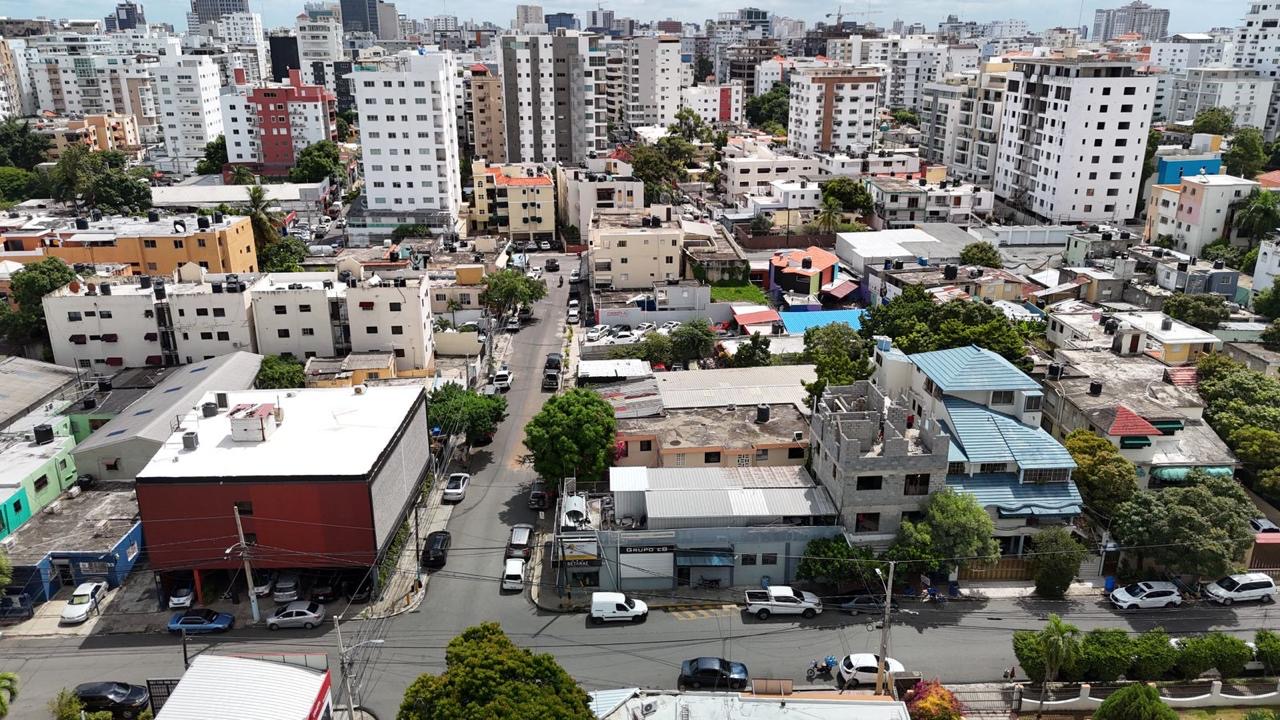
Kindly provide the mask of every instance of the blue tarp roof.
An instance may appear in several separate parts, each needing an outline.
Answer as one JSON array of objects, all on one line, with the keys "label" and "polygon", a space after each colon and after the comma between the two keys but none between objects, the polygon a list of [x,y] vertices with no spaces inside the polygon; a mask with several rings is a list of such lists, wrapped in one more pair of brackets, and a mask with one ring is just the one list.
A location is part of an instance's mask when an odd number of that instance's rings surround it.
[{"label": "blue tarp roof", "polygon": [[996,507],[1003,516],[1072,516],[1082,513],[1083,500],[1074,481],[1039,483],[1020,483],[1017,474],[1002,473],[973,476],[949,475],[946,481],[947,487],[973,496],[983,507]]},{"label": "blue tarp roof", "polygon": [[986,349],[972,346],[962,347],[910,355],[909,359],[940,387],[945,392],[1013,390],[1039,390],[1038,384],[1001,356]]},{"label": "blue tarp roof", "polygon": [[1014,418],[969,401],[949,396],[943,398],[951,421],[947,422],[949,433],[971,463],[1016,462],[1021,469],[1072,468],[1076,466],[1069,452],[1056,440],[1041,428],[1024,425]]},{"label": "blue tarp roof", "polygon": [[846,310],[831,310],[809,311],[783,312],[780,315],[788,334],[802,334],[806,329],[833,323],[844,323],[856,330],[860,328],[865,309],[848,309]]}]

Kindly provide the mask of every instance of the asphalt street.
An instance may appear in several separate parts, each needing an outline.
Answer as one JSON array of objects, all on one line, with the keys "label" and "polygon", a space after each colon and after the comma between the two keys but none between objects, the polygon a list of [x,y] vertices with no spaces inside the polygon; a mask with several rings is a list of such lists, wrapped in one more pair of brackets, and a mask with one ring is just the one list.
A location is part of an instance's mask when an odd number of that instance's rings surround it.
[{"label": "asphalt street", "polygon": [[[535,308],[535,322],[514,335],[510,363],[516,377],[508,396],[508,416],[491,444],[473,452],[471,488],[448,524],[454,540],[447,567],[432,576],[421,608],[384,622],[375,632],[385,643],[364,647],[357,657],[361,702],[383,718],[394,717],[405,688],[419,673],[443,671],[445,644],[466,626],[497,620],[516,643],[532,650],[551,653],[587,689],[618,687],[673,687],[681,660],[698,655],[718,655],[747,663],[753,677],[789,678],[802,682],[809,659],[877,649],[880,635],[873,618],[828,612],[810,621],[777,617],[761,622],[733,608],[652,613],[645,623],[593,627],[582,614],[556,614],[535,609],[526,594],[500,592],[498,576],[510,525],[540,520],[527,506],[525,492],[534,472],[523,464],[523,426],[548,396],[538,388],[545,353],[561,349],[568,284],[560,288],[554,273],[549,276],[549,296]],[[1062,601],[1032,599],[953,602],[937,608],[907,601],[892,625],[890,654],[910,669],[954,683],[996,681],[1014,663],[1009,640],[1015,629],[1037,630],[1053,611],[1085,630],[1104,628],[1139,632],[1159,626],[1175,636],[1221,629],[1247,638],[1260,628],[1276,629],[1279,611],[1275,605],[1204,606],[1124,613],[1113,610],[1101,597],[1077,597]],[[0,638],[0,671],[19,672],[23,686],[10,718],[47,718],[45,705],[58,689],[91,680],[141,681],[182,674],[181,640],[167,635],[112,635],[83,638]],[[235,630],[224,636],[190,640],[190,652],[289,653],[328,653],[335,668],[337,641],[332,625],[311,631]],[[346,643],[362,632],[359,622],[343,626]],[[573,265],[562,258],[562,274],[567,276]]]}]

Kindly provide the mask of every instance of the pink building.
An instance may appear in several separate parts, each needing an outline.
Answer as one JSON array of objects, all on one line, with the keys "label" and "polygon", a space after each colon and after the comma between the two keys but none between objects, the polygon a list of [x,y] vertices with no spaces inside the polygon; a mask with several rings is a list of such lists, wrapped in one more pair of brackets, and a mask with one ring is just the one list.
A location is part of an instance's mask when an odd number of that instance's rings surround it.
[{"label": "pink building", "polygon": [[291,69],[288,84],[252,85],[247,82],[243,69],[236,68],[234,85],[224,89],[220,99],[229,166],[243,165],[263,175],[285,175],[295,163],[298,154],[308,146],[326,140],[336,140],[336,96],[322,86],[303,84],[300,70]]}]

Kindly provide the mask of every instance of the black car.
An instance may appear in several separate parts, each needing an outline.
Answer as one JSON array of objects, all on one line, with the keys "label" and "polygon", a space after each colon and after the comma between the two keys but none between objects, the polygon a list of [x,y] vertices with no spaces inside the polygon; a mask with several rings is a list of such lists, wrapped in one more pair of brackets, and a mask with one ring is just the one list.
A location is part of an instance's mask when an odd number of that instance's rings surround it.
[{"label": "black car", "polygon": [[451,545],[451,534],[447,531],[437,531],[427,534],[421,556],[421,563],[422,567],[441,568],[445,566],[449,549]]},{"label": "black car", "polygon": [[144,686],[110,681],[84,683],[75,687],[75,694],[82,704],[85,711],[92,712],[109,711],[115,719],[131,720],[138,717],[149,705],[149,690]]},{"label": "black car", "polygon": [[528,500],[528,505],[530,509],[544,510],[550,508],[552,497],[548,490],[546,482],[540,479],[536,479],[531,485]]},{"label": "black car", "polygon": [[683,662],[678,680],[678,687],[721,689],[745,689],[750,681],[746,665],[714,657],[699,657]]},{"label": "black car", "polygon": [[[883,597],[871,595],[859,595],[838,604],[839,609],[852,615],[865,614],[883,614],[884,610]],[[896,613],[900,610],[896,601],[890,600],[890,613]]]},{"label": "black car", "polygon": [[372,594],[372,581],[367,571],[356,571],[348,573],[345,577],[343,585],[346,593],[350,601],[354,603],[363,603],[368,602]]},{"label": "black car", "polygon": [[341,594],[342,586],[340,577],[335,574],[320,577],[311,590],[310,597],[313,602],[322,603],[329,603],[338,599]]},{"label": "black car", "polygon": [[554,258],[549,258],[545,260],[544,269],[550,272],[557,272],[560,268],[558,260]]},{"label": "black car", "polygon": [[543,369],[550,370],[559,370],[562,368],[563,360],[562,354],[558,352],[551,352],[547,354]]}]

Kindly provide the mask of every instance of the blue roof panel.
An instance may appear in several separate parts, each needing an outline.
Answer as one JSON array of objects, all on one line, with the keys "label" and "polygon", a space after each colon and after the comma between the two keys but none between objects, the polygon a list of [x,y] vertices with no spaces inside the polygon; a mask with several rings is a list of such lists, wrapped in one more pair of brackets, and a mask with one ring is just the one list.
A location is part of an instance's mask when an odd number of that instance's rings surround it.
[{"label": "blue roof panel", "polygon": [[953,397],[943,397],[950,419],[946,429],[971,463],[985,463],[1016,462],[1020,469],[1072,468],[1076,466],[1069,452],[1056,440],[1042,429],[1023,425],[1014,418],[969,401]]},{"label": "blue roof panel", "polygon": [[909,355],[909,359],[939,386],[943,392],[957,392],[1011,390],[1040,390],[1039,385],[1002,356],[976,345]]},{"label": "blue roof panel", "polygon": [[1083,500],[1074,481],[1042,483],[1021,483],[1016,474],[1004,473],[975,476],[949,475],[945,485],[953,490],[971,495],[984,507],[996,507],[1003,516],[1073,516],[1082,513]]}]

